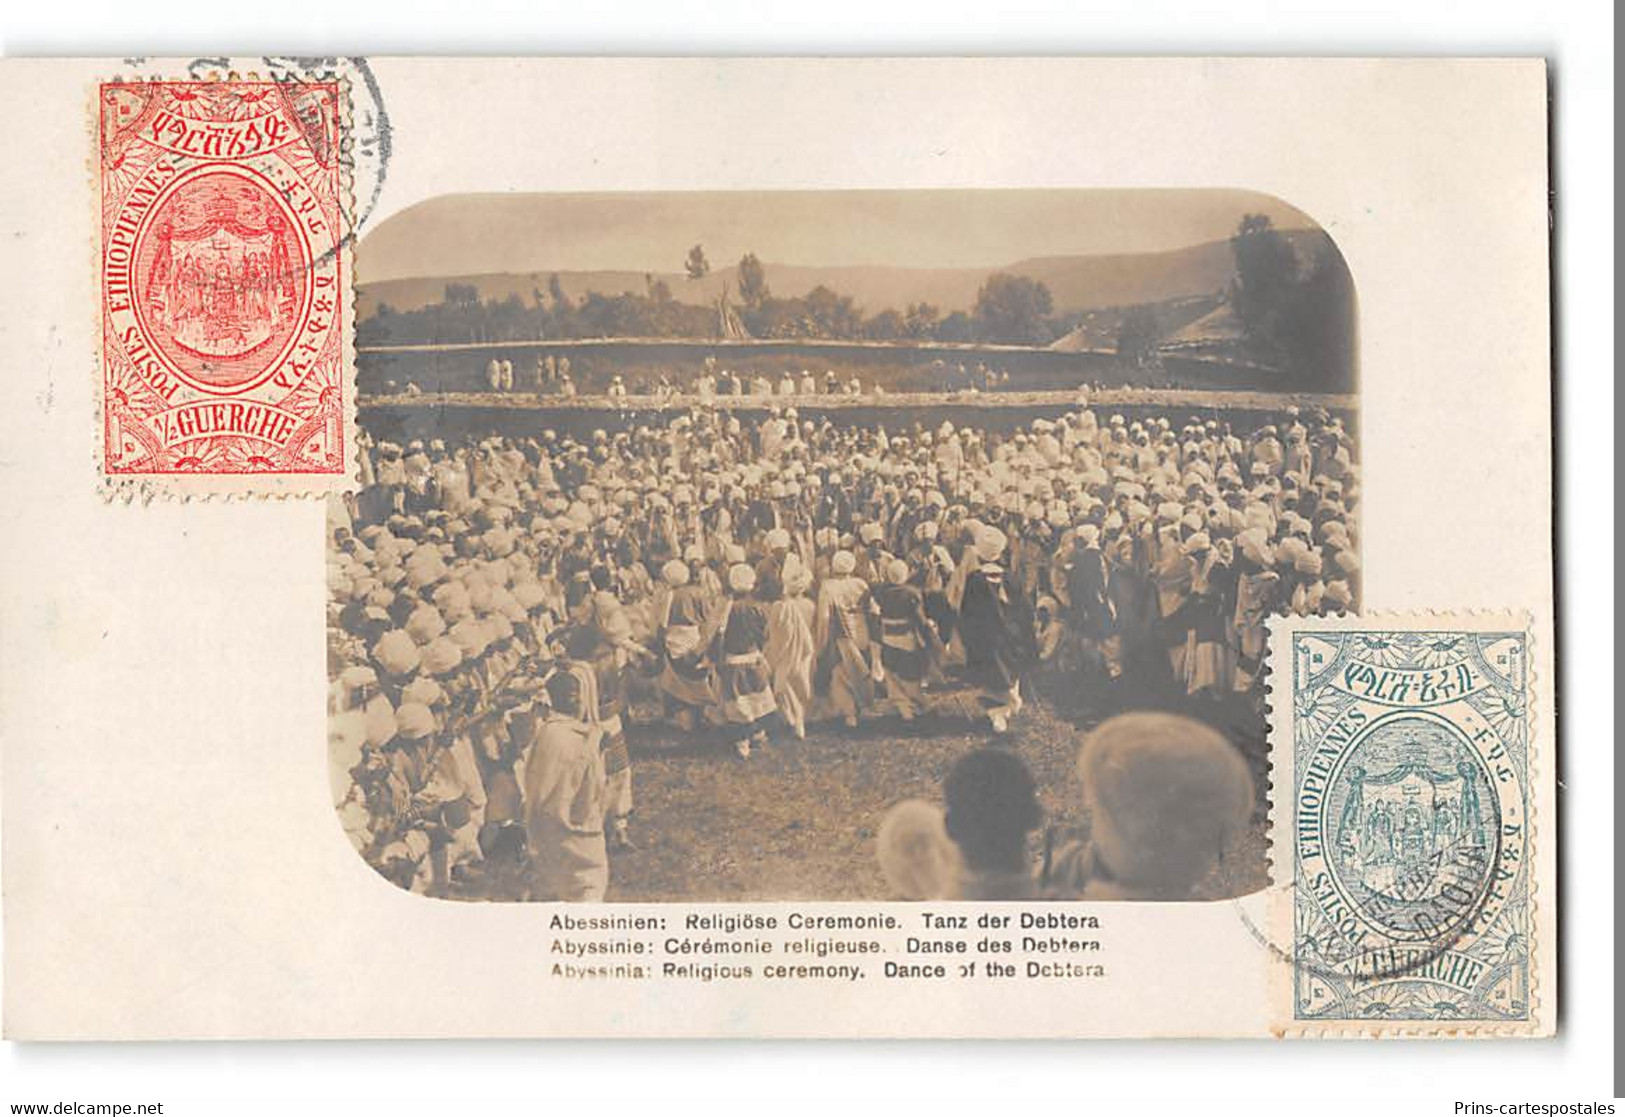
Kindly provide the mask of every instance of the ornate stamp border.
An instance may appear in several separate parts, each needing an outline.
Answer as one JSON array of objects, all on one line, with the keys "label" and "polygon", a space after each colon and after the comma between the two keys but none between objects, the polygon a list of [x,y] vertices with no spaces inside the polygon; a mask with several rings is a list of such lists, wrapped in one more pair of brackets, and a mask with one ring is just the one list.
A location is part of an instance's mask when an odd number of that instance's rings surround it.
[{"label": "ornate stamp border", "polygon": [[313,496],[352,490],[356,485],[353,320],[354,164],[349,79],[345,68],[240,70],[187,64],[188,77],[123,75],[97,83],[94,91],[93,160],[98,211],[97,292],[102,329],[97,402],[97,463],[104,495],[141,497]]},{"label": "ornate stamp border", "polygon": [[1404,1035],[1536,1035],[1549,1030],[1539,1002],[1537,953],[1554,945],[1537,941],[1538,820],[1544,748],[1535,731],[1535,680],[1529,617],[1519,612],[1464,612],[1271,619],[1269,655],[1272,891],[1270,935],[1283,963],[1274,990],[1277,1034],[1309,1036]]}]

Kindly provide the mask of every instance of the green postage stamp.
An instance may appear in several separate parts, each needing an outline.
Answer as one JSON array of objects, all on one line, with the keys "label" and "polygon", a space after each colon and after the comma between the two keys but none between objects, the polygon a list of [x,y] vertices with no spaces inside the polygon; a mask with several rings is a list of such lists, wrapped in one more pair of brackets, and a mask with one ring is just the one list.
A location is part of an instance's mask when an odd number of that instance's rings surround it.
[{"label": "green postage stamp", "polygon": [[1534,1019],[1533,912],[1534,780],[1532,774],[1531,670],[1527,621],[1511,614],[1474,614],[1285,619],[1271,633],[1275,877],[1291,881],[1290,925],[1276,942],[1291,942],[1291,1026],[1437,1031],[1441,1025],[1514,1031]]}]

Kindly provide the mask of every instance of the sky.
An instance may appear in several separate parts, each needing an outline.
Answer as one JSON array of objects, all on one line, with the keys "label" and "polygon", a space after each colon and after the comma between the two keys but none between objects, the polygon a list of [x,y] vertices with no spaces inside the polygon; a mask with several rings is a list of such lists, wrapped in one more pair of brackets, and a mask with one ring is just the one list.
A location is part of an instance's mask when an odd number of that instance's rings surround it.
[{"label": "sky", "polygon": [[731,266],[747,251],[770,263],[813,266],[881,266],[935,268],[992,268],[1039,256],[1114,254],[1169,250],[1229,237],[1243,213],[1264,212],[1281,228],[1313,228],[1313,220],[1268,195],[1236,190],[936,190],[621,194],[468,194],[430,199],[384,220],[362,238],[357,267],[363,282],[401,278],[547,270],[680,271],[689,246],[702,243],[713,266]]}]

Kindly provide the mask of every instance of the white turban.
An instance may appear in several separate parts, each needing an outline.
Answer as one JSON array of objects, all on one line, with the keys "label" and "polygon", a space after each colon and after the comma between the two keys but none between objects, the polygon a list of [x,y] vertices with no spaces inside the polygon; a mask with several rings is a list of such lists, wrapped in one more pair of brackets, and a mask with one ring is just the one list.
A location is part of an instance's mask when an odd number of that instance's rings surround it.
[{"label": "white turban", "polygon": [[414,702],[405,702],[396,712],[396,735],[406,740],[418,740],[428,737],[435,731],[435,721],[432,712],[426,705]]},{"label": "white turban", "polygon": [[1242,554],[1251,561],[1261,566],[1273,566],[1274,556],[1269,546],[1265,532],[1260,529],[1250,528],[1240,533],[1237,538]]},{"label": "white turban", "polygon": [[798,556],[792,553],[786,557],[780,574],[784,592],[788,597],[806,592],[811,584],[811,575]]},{"label": "white turban", "polygon": [[397,629],[384,633],[372,650],[374,660],[385,674],[396,676],[408,675],[419,667],[420,657],[417,644],[407,632]]},{"label": "white turban", "polygon": [[996,562],[1005,550],[1007,539],[1004,533],[997,528],[985,527],[976,536],[974,545],[977,558],[984,563]]},{"label": "white turban", "polygon": [[669,585],[675,587],[687,584],[690,579],[690,570],[684,562],[678,559],[670,559],[661,568],[662,579]]},{"label": "white turban", "polygon": [[755,572],[747,563],[737,563],[728,570],[728,582],[730,589],[739,594],[747,594],[754,590],[756,582]]}]

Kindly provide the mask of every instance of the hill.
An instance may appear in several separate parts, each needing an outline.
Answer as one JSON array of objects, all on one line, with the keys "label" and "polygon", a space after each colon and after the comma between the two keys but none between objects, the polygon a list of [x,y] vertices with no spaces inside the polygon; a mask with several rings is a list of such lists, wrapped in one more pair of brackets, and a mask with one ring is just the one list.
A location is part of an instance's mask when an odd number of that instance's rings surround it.
[{"label": "hill", "polygon": [[[868,313],[917,302],[932,303],[945,315],[974,307],[978,290],[991,272],[1004,271],[1041,280],[1051,288],[1056,314],[1211,296],[1223,290],[1233,274],[1233,260],[1227,240],[1154,253],[1042,257],[1019,260],[1001,268],[813,267],[765,262],[768,283],[774,295],[801,296],[820,284],[852,298]],[[448,283],[473,284],[484,299],[501,300],[515,294],[528,303],[536,291],[546,292],[550,272],[542,271],[441,275],[363,283],[358,288],[358,318],[365,319],[383,302],[402,312],[439,302]],[[679,302],[709,305],[734,279],[733,268],[720,268],[697,282],[677,272],[557,271],[565,293],[576,300],[590,291],[611,294],[645,291],[648,279],[665,281]],[[1287,233],[1305,256],[1330,240],[1319,230],[1298,230]],[[357,271],[365,277],[369,241],[361,241]]]}]

